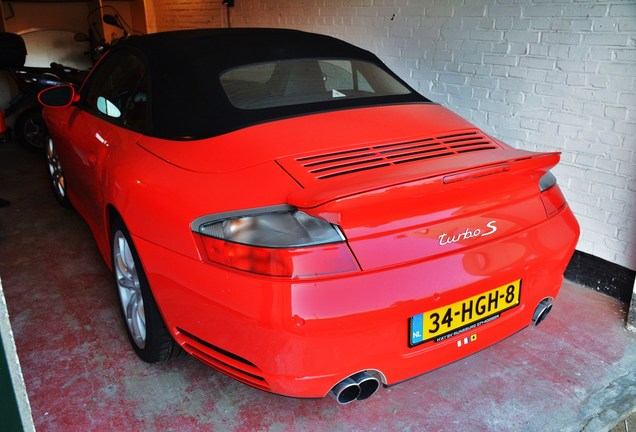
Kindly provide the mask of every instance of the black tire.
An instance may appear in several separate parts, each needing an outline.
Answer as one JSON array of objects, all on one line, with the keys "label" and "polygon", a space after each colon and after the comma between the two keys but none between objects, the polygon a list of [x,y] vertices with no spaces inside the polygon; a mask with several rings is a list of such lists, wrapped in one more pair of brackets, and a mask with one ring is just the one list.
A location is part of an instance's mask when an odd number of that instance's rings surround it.
[{"label": "black tire", "polygon": [[38,152],[44,152],[46,145],[48,134],[46,126],[42,116],[42,111],[41,107],[29,108],[18,116],[16,120],[14,134],[19,143],[31,151]]},{"label": "black tire", "polygon": [[50,184],[52,188],[54,196],[60,205],[67,208],[71,208],[71,205],[67,195],[67,187],[61,163],[58,156],[55,146],[51,138],[47,139],[46,151],[47,165],[49,176]]},{"label": "black tire", "polygon": [[128,231],[121,221],[117,220],[113,223],[111,231],[111,253],[114,279],[119,301],[119,308],[131,345],[140,358],[149,363],[155,363],[165,361],[179,356],[181,350],[167,330],[153,296],[140,260]]}]

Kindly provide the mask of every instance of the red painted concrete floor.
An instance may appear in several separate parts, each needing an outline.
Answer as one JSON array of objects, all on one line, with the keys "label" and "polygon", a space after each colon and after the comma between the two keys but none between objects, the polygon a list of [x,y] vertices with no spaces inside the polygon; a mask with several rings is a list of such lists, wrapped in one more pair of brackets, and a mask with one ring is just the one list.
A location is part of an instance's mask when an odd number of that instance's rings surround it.
[{"label": "red painted concrete floor", "polygon": [[636,407],[636,335],[623,329],[628,305],[583,287],[565,283],[551,315],[539,327],[527,329],[494,346],[461,361],[390,388],[384,388],[367,401],[339,407],[330,397],[322,400],[298,400],[265,393],[239,383],[186,356],[164,365],[148,365],[135,358],[119,320],[114,288],[86,225],[73,211],[59,208],[48,189],[43,157],[26,152],[12,144],[0,144],[0,197],[12,201],[12,206],[0,209],[0,272],[37,431],[199,431],[391,431],[487,430],[492,431],[604,431],[614,426]]}]

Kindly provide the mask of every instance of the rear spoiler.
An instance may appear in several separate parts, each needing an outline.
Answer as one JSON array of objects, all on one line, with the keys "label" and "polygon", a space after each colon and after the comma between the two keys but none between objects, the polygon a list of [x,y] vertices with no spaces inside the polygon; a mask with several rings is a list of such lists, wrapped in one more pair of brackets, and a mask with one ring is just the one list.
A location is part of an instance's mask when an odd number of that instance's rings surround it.
[{"label": "rear spoiler", "polygon": [[[443,184],[450,184],[512,171],[535,170],[545,173],[559,162],[560,152],[539,153],[509,148],[483,153],[469,153],[458,156],[436,159],[433,163],[426,161],[395,167],[383,167],[370,171],[365,171],[347,176],[302,183],[303,189],[292,193],[288,196],[287,203],[298,208],[314,208],[329,202],[355,195],[417,182],[422,183],[439,182]],[[298,181],[297,177],[292,175],[283,160],[278,163]]]}]

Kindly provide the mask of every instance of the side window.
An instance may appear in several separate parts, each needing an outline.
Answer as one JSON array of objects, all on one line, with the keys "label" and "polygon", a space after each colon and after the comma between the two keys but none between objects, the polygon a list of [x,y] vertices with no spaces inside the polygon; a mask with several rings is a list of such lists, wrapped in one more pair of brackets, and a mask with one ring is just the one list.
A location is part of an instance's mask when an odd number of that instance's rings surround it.
[{"label": "side window", "polygon": [[89,82],[83,98],[85,108],[97,115],[125,125],[135,129],[144,129],[146,120],[147,92],[147,82],[144,63],[134,54],[126,52],[117,52],[104,59],[105,63],[99,69]]},{"label": "side window", "polygon": [[143,131],[146,130],[147,122],[148,90],[148,79],[144,76],[139,85],[132,94],[127,103],[124,124],[132,129]]}]

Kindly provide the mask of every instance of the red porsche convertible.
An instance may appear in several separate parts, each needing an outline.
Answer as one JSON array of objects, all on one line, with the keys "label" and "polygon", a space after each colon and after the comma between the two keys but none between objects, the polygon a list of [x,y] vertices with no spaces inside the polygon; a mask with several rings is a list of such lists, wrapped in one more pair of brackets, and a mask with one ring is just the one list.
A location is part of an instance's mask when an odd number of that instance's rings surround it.
[{"label": "red porsche convertible", "polygon": [[90,226],[103,257],[112,269],[123,318],[133,349],[148,363],[169,359],[183,350],[216,369],[258,389],[295,397],[322,397],[330,393],[342,404],[370,397],[380,386],[397,383],[465,357],[545,318],[562,283],[562,275],[577,242],[580,229],[550,171],[559,161],[559,153],[534,153],[511,148],[446,109],[419,95],[369,52],[328,36],[278,29],[213,29],[170,32],[130,38],[116,45],[102,59],[79,90],[64,85],[40,93],[50,136],[47,155],[51,181],[57,200],[76,209]]}]

